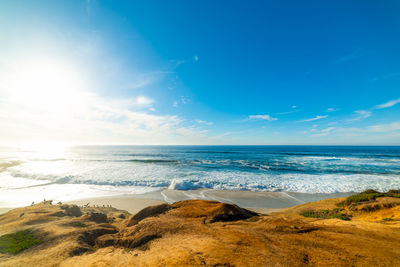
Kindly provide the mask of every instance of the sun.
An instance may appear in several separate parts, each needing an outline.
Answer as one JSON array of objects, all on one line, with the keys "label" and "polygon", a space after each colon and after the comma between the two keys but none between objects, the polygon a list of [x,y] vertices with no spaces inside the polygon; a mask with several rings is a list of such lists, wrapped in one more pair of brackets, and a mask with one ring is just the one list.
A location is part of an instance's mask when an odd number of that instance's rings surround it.
[{"label": "sun", "polygon": [[66,63],[59,60],[50,59],[42,60],[29,61],[18,64],[14,67],[9,86],[9,92],[8,96],[15,104],[19,105],[23,108],[32,109],[36,111],[51,112],[58,115],[63,114],[70,113],[77,109],[82,103],[84,92],[84,84],[79,74],[73,67]]}]

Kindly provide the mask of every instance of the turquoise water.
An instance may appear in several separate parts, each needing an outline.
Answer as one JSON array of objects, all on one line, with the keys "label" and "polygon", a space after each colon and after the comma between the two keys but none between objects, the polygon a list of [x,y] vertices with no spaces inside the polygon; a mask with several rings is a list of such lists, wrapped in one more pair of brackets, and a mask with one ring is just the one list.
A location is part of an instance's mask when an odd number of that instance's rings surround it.
[{"label": "turquoise water", "polygon": [[44,152],[19,149],[1,149],[0,157],[0,190],[6,191],[49,186],[62,185],[67,188],[72,185],[81,185],[81,193],[93,189],[110,192],[136,194],[164,188],[183,190],[206,188],[238,190],[299,192],[313,193],[355,192],[370,188],[383,191],[393,188],[400,188],[400,147],[303,146],[107,146],[99,147],[74,147],[59,151]]}]

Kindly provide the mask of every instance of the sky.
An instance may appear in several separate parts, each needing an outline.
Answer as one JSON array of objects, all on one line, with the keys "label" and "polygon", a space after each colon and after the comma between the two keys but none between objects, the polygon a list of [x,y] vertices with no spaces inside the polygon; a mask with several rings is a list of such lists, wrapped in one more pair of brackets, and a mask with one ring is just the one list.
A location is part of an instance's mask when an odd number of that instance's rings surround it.
[{"label": "sky", "polygon": [[99,0],[41,1],[1,0],[0,6],[0,145],[30,145],[53,144],[76,145],[341,145],[400,145],[400,1],[147,1],[103,1]]}]

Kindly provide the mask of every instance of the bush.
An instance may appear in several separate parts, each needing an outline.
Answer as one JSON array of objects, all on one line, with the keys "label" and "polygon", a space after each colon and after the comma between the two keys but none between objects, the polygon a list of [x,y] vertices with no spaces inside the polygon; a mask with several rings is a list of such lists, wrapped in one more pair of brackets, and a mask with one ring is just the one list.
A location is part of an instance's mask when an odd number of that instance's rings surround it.
[{"label": "bush", "polygon": [[82,222],[81,222],[73,222],[72,221],[71,226],[75,227],[84,228],[88,226],[84,223]]},{"label": "bush", "polygon": [[350,217],[346,214],[340,213],[338,214],[334,214],[329,217],[331,218],[335,218],[343,220],[350,220]]},{"label": "bush", "polygon": [[321,210],[319,211],[309,210],[301,213],[299,214],[305,217],[316,218],[325,219],[329,219],[334,218],[344,220],[350,220],[350,216],[344,213],[341,213],[342,209],[336,209],[332,210]]},{"label": "bush", "polygon": [[24,250],[34,245],[41,244],[43,241],[35,238],[35,237],[31,230],[23,230],[12,234],[7,234],[0,237],[0,252],[3,253],[7,253],[16,254],[23,250]]},{"label": "bush", "polygon": [[371,201],[376,199],[378,197],[393,197],[400,198],[400,190],[390,190],[386,193],[381,193],[372,189],[370,189],[363,192],[348,197],[343,201],[336,204],[339,207],[348,206],[351,204],[357,204],[363,202]]},{"label": "bush", "polygon": [[305,217],[316,218],[321,218],[321,214],[319,214],[319,213],[315,211],[309,210],[310,211],[306,211],[301,213],[300,214]]}]

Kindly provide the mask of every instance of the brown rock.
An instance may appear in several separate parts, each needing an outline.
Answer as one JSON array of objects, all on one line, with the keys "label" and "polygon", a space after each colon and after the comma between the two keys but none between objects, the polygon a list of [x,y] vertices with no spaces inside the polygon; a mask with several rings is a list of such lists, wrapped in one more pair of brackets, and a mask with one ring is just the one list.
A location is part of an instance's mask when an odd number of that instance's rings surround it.
[{"label": "brown rock", "polygon": [[65,205],[61,205],[61,209],[65,210],[66,215],[69,216],[73,216],[78,217],[82,215],[82,213],[80,209],[77,205],[71,205],[63,204]]},{"label": "brown rock", "polygon": [[161,204],[159,205],[151,206],[143,209],[140,211],[130,219],[127,226],[131,226],[136,224],[142,220],[148,217],[154,217],[164,213],[174,207],[168,204]]},{"label": "brown rock", "polygon": [[107,215],[103,213],[92,212],[89,217],[89,220],[92,221],[96,222],[97,223],[103,223],[107,222]]}]

